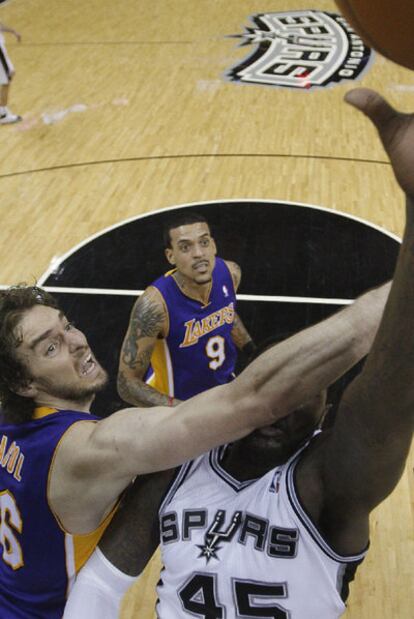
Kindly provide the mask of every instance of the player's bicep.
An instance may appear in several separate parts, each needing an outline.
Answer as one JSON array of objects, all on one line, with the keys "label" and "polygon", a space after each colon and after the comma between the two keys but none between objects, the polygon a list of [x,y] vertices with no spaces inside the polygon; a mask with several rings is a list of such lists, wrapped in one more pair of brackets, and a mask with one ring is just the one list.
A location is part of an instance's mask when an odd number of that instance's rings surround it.
[{"label": "player's bicep", "polygon": [[111,474],[108,463],[114,458],[108,458],[108,451],[99,449],[98,445],[94,445],[91,439],[99,423],[91,421],[81,421],[74,424],[67,430],[56,449],[52,465],[50,471],[48,489],[48,499],[54,512],[67,530],[76,533],[86,533],[97,527],[113,505],[120,493],[128,482],[127,476],[123,479]]},{"label": "player's bicep", "polygon": [[124,409],[99,422],[96,429],[90,437],[93,443],[93,452],[106,453],[105,463],[101,463],[101,470],[106,468],[107,475],[118,476],[123,479],[137,475],[174,467],[216,446],[243,435],[252,428],[251,414],[246,412],[247,404],[243,405],[235,396],[235,391],[230,383],[206,391],[172,408],[166,407],[153,407],[149,415],[145,409]]},{"label": "player's bicep", "polygon": [[165,327],[165,309],[156,292],[146,291],[136,302],[132,311],[127,333],[125,337],[121,351],[119,368],[121,373],[126,377],[131,375],[142,378],[146,371],[149,365],[151,356],[155,346],[158,337],[162,334]]},{"label": "player's bicep", "polygon": [[85,430],[79,427],[73,429],[70,443],[68,438],[62,447],[66,459],[59,458],[59,467],[67,481],[70,474],[72,482],[98,490],[101,486],[106,497],[121,489],[136,475],[174,467],[218,445],[240,437],[253,429],[251,396],[237,397],[237,389],[231,383],[208,390],[174,408],[164,407],[154,407],[149,415],[145,409],[131,408],[119,411]]},{"label": "player's bicep", "polygon": [[403,471],[404,465],[410,445],[410,438],[403,428],[400,433],[397,428],[386,427],[392,414],[381,409],[387,406],[376,397],[360,390],[356,380],[348,389],[342,399],[338,412],[336,421],[327,445],[324,473],[327,497],[333,497],[338,506],[342,501],[344,509],[369,512],[390,494],[396,485]]},{"label": "player's bicep", "polygon": [[[149,415],[145,409],[134,408],[124,409],[99,422],[89,438],[89,453],[103,453],[100,472],[105,472],[114,480],[128,481],[135,476],[149,473],[170,468],[182,463],[186,458],[188,446],[192,438],[182,416],[177,414],[175,408],[161,407],[153,407]],[[85,472],[93,471],[93,461],[85,461]]]},{"label": "player's bicep", "polygon": [[105,433],[103,426],[105,421],[86,420],[74,423],[65,433],[56,449],[52,469],[52,476],[55,480],[57,485],[64,487],[73,484],[85,485],[84,491],[90,482],[99,478],[101,475],[105,477],[116,455],[116,444],[112,444],[109,435],[104,441]]}]

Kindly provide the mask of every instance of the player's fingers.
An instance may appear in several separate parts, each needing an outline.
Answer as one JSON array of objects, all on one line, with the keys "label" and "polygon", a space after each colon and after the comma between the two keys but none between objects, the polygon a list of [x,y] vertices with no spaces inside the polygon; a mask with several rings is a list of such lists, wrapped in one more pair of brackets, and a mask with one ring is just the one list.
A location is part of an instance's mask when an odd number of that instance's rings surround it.
[{"label": "player's fingers", "polygon": [[379,130],[383,129],[392,121],[400,115],[384,98],[375,91],[365,88],[357,88],[346,93],[345,97],[345,101],[361,111],[370,118],[370,119]]}]

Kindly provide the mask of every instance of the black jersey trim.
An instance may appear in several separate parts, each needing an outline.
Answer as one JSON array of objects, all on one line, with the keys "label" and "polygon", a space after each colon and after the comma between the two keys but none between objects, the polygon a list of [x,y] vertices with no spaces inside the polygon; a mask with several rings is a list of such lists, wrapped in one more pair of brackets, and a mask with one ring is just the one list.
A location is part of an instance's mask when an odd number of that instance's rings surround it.
[{"label": "black jersey trim", "polygon": [[10,79],[10,69],[3,51],[0,45],[0,62],[2,65],[6,75],[7,79],[11,80]]},{"label": "black jersey trim", "polygon": [[239,481],[231,475],[222,467],[220,463],[225,453],[227,446],[222,446],[211,451],[209,455],[209,462],[212,469],[220,478],[236,492],[239,492],[251,485],[257,480],[255,479],[243,481]]},{"label": "black jersey trim", "polygon": [[363,561],[364,557],[359,560],[342,564],[340,571],[338,572],[337,583],[337,589],[344,604],[347,600],[349,595],[350,583],[354,580],[355,574],[361,562]]},{"label": "black jersey trim", "polygon": [[315,542],[325,554],[336,562],[350,564],[355,562],[359,564],[365,557],[368,549],[368,545],[364,550],[359,553],[348,555],[341,555],[335,552],[324,538],[322,534],[317,527],[312,521],[299,499],[296,486],[296,468],[302,454],[300,452],[293,461],[289,465],[287,470],[285,479],[287,494],[290,503],[297,516]]},{"label": "black jersey trim", "polygon": [[189,461],[178,468],[176,473],[173,478],[170,482],[165,492],[159,508],[159,515],[164,511],[175,495],[180,486],[183,484],[189,473],[195,461]]}]

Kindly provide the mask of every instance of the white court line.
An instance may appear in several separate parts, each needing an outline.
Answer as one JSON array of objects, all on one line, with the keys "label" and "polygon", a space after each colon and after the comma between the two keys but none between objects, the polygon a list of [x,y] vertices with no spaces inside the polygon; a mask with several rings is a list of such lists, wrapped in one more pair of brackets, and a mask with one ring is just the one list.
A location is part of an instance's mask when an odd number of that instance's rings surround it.
[{"label": "white court line", "polygon": [[[49,276],[55,273],[61,264],[78,250],[92,241],[119,227],[137,220],[146,218],[156,214],[163,213],[180,208],[187,208],[193,206],[200,206],[218,203],[257,203],[273,205],[292,205],[322,211],[361,223],[378,231],[400,243],[401,238],[373,223],[347,213],[312,204],[279,200],[269,200],[249,198],[237,199],[222,199],[209,201],[194,202],[178,205],[170,206],[131,217],[106,228],[85,239],[61,256],[54,257],[46,271],[38,278],[38,285],[53,293],[88,294],[123,296],[131,296],[136,297],[142,294],[144,290],[130,290],[87,288],[55,287],[42,286],[43,282],[47,280]],[[238,294],[237,299],[241,301],[249,301],[295,303],[307,303],[333,305],[350,305],[355,299],[318,298],[308,297],[249,295]],[[0,290],[9,287],[0,283]]]},{"label": "white court line", "polygon": [[[354,299],[322,298],[307,297],[259,295],[237,294],[237,300],[242,301],[278,302],[289,303],[306,303],[336,305],[348,305],[353,303]],[[138,297],[145,291],[143,290],[104,289],[98,288],[84,288],[52,286],[46,286],[38,285],[43,289],[51,293],[62,293],[73,294],[96,295],[129,296]],[[10,286],[0,285],[0,289],[6,289]]]},{"label": "white court line", "polygon": [[179,208],[200,207],[205,205],[225,203],[254,203],[274,205],[289,205],[302,207],[324,212],[361,223],[401,243],[401,239],[396,235],[373,223],[356,216],[337,210],[333,210],[326,207],[307,203],[295,202],[273,199],[274,200],[264,199],[246,198],[240,199],[236,198],[230,199],[224,198],[208,201],[193,202],[170,206],[145,213],[125,219],[101,230],[80,242],[61,256],[56,256],[52,259],[48,268],[40,277],[38,281],[40,285],[56,272],[58,268],[64,261],[90,242],[114,230],[132,222],[152,216],[156,214],[165,213]]},{"label": "white court line", "polygon": [[236,295],[238,301],[255,301],[293,303],[311,303],[316,304],[339,305],[349,305],[353,303],[354,299],[325,298],[305,297],[283,296],[248,295],[243,294]]}]

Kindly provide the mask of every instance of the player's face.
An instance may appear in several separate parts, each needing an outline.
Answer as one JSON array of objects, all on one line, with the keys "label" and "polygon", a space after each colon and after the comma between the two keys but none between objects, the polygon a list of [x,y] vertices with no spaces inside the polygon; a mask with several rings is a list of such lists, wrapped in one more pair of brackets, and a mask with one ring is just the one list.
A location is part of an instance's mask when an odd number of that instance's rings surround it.
[{"label": "player's face", "polygon": [[326,393],[323,392],[290,414],[271,425],[256,430],[244,439],[244,449],[249,451],[251,456],[270,466],[283,463],[307,440],[322,421],[326,407]]},{"label": "player's face", "polygon": [[216,247],[207,224],[202,222],[185,225],[170,230],[171,248],[166,248],[166,256],[170,264],[174,265],[181,274],[186,278],[197,284],[204,284],[210,282],[215,262]]},{"label": "player's face", "polygon": [[106,373],[94,357],[83,333],[74,327],[59,310],[38,304],[26,312],[14,331],[21,341],[16,350],[16,354],[25,367],[30,378],[28,385],[19,390],[20,395],[29,397],[42,404],[53,403],[58,406],[59,401],[72,402],[87,406],[91,403],[96,392],[103,388],[107,381]]}]

